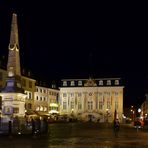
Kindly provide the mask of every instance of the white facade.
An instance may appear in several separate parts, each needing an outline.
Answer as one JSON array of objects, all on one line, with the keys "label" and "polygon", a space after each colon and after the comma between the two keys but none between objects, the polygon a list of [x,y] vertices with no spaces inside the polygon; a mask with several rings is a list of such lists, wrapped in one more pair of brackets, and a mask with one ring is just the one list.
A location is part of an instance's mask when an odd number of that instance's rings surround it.
[{"label": "white facade", "polygon": [[90,120],[98,121],[103,122],[107,121],[112,122],[114,118],[115,109],[117,112],[118,117],[121,121],[122,120],[123,108],[123,86],[119,86],[119,79],[102,79],[94,80],[90,79],[86,80],[77,80],[73,79],[75,80],[62,80],[62,86],[60,89],[60,114],[64,115],[73,116],[77,118],[78,119],[87,121]]}]

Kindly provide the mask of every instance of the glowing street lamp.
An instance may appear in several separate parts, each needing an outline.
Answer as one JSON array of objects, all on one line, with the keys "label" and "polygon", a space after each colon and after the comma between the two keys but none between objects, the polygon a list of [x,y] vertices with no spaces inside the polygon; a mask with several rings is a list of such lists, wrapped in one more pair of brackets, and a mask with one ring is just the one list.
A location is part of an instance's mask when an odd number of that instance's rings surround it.
[{"label": "glowing street lamp", "polygon": [[109,112],[108,113],[109,109],[106,109],[106,111],[107,117],[106,122],[108,122],[108,118]]},{"label": "glowing street lamp", "polygon": [[134,122],[134,115],[135,111],[132,109],[131,108],[132,115],[132,119]]}]

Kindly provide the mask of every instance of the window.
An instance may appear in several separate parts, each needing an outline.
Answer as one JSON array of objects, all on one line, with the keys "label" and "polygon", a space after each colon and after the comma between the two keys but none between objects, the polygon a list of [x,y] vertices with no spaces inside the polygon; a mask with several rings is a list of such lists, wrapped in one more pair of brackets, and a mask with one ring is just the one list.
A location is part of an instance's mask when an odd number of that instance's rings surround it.
[{"label": "window", "polygon": [[32,108],[32,104],[30,102],[28,105],[28,109],[31,109]]},{"label": "window", "polygon": [[44,107],[44,111],[47,111],[47,107]]},{"label": "window", "polygon": [[74,109],[74,102],[71,102],[71,109]]},{"label": "window", "polygon": [[71,81],[71,86],[75,86],[75,82],[73,81]]},{"label": "window", "polygon": [[70,96],[73,97],[74,97],[74,93],[71,93]]},{"label": "window", "polygon": [[30,91],[29,94],[29,99],[32,99],[32,95]]},{"label": "window", "polygon": [[107,109],[110,109],[111,107],[110,101],[107,101]]},{"label": "window", "polygon": [[67,108],[67,102],[63,102],[63,110],[66,110]]},{"label": "window", "polygon": [[40,89],[40,93],[42,93],[42,89]]},{"label": "window", "polygon": [[103,108],[103,102],[101,101],[99,101],[99,109],[102,110]]},{"label": "window", "polygon": [[115,96],[118,96],[118,92],[115,92]]},{"label": "window", "polygon": [[101,96],[102,96],[102,92],[99,92],[98,95]]},{"label": "window", "polygon": [[78,102],[78,110],[81,110],[82,109],[82,105],[81,102]]},{"label": "window", "polygon": [[115,85],[119,85],[119,80],[115,80]]},{"label": "window", "polygon": [[67,97],[67,94],[65,93],[63,93],[63,97]]},{"label": "window", "polygon": [[107,80],[107,85],[111,85],[111,80]]},{"label": "window", "polygon": [[88,110],[92,110],[93,108],[93,102],[92,101],[88,101]]},{"label": "window", "polygon": [[78,86],[82,86],[82,81],[78,81]]},{"label": "window", "polygon": [[38,88],[36,88],[37,93],[38,92]]},{"label": "window", "polygon": [[81,93],[78,93],[78,97],[81,97]]},{"label": "window", "polygon": [[22,79],[22,86],[24,86],[25,88],[26,84],[26,80],[24,79]]},{"label": "window", "polygon": [[115,101],[115,109],[118,109],[118,101]]},{"label": "window", "polygon": [[38,96],[36,96],[36,100],[38,100]]},{"label": "window", "polygon": [[103,85],[103,81],[101,79],[99,82],[99,85]]},{"label": "window", "polygon": [[63,81],[63,86],[67,86],[67,81]]},{"label": "window", "polygon": [[32,88],[32,83],[33,82],[29,81],[29,88]]},{"label": "window", "polygon": [[19,113],[19,108],[13,108],[13,113]]},{"label": "window", "polygon": [[39,107],[40,106],[36,107],[36,111],[39,111]]},{"label": "window", "polygon": [[42,97],[40,97],[40,101],[42,101]]},{"label": "window", "polygon": [[44,88],[44,93],[46,93],[46,90]]}]

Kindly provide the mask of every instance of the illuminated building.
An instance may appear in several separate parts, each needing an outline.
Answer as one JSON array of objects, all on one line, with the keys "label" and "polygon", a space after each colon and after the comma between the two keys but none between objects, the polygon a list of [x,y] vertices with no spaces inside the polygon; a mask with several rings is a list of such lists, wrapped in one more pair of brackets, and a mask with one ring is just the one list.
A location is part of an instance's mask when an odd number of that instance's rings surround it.
[{"label": "illuminated building", "polygon": [[37,111],[39,113],[43,114],[47,114],[58,113],[58,97],[57,99],[59,92],[59,90],[45,87],[40,86],[36,86],[36,91],[34,97],[35,95],[34,103],[35,111]]},{"label": "illuminated building", "polygon": [[117,117],[122,121],[123,107],[123,89],[122,80],[119,78],[89,79],[68,79],[62,80],[62,84],[59,90],[54,87],[50,88],[41,86],[36,84],[36,80],[25,76],[21,76],[19,53],[18,31],[17,24],[17,18],[16,14],[13,14],[12,24],[11,29],[11,34],[9,48],[9,54],[8,58],[7,71],[0,69],[0,87],[2,87],[0,95],[1,96],[2,116],[6,116],[10,118],[16,116],[24,116],[26,112],[32,111],[36,112],[40,114],[48,114],[59,113],[62,115],[66,115],[70,117],[73,117],[78,119],[87,121],[91,120],[103,122],[112,122],[114,118],[114,113],[116,109],[117,113]]},{"label": "illuminated building", "polygon": [[25,93],[27,96],[25,102],[25,110],[29,112],[27,113],[34,111],[34,96],[36,89],[35,88],[36,80],[29,77],[23,76],[21,76],[21,81],[22,87],[25,91]]},{"label": "illuminated building", "polygon": [[117,116],[121,122],[122,118],[123,110],[123,88],[124,88],[121,84],[121,79],[117,78],[91,79],[92,78],[88,79],[66,79],[62,80],[62,83],[60,89],[60,114],[69,116],[74,117],[81,120],[88,121],[90,120],[104,122],[112,122],[114,118],[114,113],[116,109],[117,113]]}]

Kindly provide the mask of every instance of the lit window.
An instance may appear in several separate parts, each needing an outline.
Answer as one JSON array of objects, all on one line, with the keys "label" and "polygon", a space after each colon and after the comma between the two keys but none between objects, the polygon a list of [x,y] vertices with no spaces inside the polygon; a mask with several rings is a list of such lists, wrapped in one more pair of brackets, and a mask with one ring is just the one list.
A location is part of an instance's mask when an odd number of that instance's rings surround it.
[{"label": "lit window", "polygon": [[81,93],[78,93],[78,97],[81,97]]},{"label": "lit window", "polygon": [[118,92],[115,92],[115,96],[118,96]]},{"label": "lit window", "polygon": [[88,110],[92,110],[93,108],[93,102],[92,101],[88,101]]},{"label": "lit window", "polygon": [[69,94],[72,96],[70,97],[74,97],[74,93]]},{"label": "lit window", "polygon": [[13,113],[19,113],[19,108],[13,108]]},{"label": "lit window", "polygon": [[67,86],[67,81],[63,81],[63,86]]},{"label": "lit window", "polygon": [[99,85],[103,85],[103,81],[101,79],[99,82]]},{"label": "lit window", "polygon": [[67,102],[63,102],[63,110],[66,110],[67,108]]},{"label": "lit window", "polygon": [[63,97],[66,97],[68,95],[65,93],[63,93]]},{"label": "lit window", "polygon": [[119,80],[115,80],[115,85],[119,85]]},{"label": "lit window", "polygon": [[37,106],[36,111],[39,111],[39,107],[38,108]]},{"label": "lit window", "polygon": [[40,106],[40,111],[43,111],[43,106]]},{"label": "lit window", "polygon": [[111,85],[111,80],[107,80],[107,85]]},{"label": "lit window", "polygon": [[103,102],[101,101],[99,101],[99,109],[102,110],[103,108]]},{"label": "lit window", "polygon": [[74,102],[71,102],[71,109],[74,109]]},{"label": "lit window", "polygon": [[78,81],[78,86],[82,86],[82,81]]},{"label": "lit window", "polygon": [[75,82],[73,81],[71,81],[71,86],[75,86]]},{"label": "lit window", "polygon": [[82,105],[81,102],[78,102],[78,110],[81,110],[82,109]]}]

